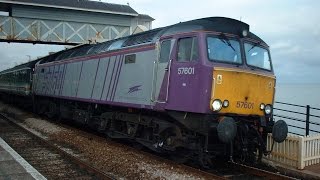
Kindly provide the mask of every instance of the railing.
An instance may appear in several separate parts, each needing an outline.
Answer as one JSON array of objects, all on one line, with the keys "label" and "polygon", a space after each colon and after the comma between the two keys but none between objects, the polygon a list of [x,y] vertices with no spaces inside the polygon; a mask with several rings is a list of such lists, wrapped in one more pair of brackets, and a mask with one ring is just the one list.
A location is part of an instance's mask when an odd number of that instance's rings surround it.
[{"label": "railing", "polygon": [[308,166],[320,163],[320,135],[314,135],[307,137],[292,135],[288,135],[287,139],[284,142],[280,143],[273,142],[272,137],[270,133],[267,140],[267,149],[271,149],[273,143],[274,143],[273,151],[266,158],[270,160],[282,164],[297,168],[298,169],[303,169]]},{"label": "railing", "polygon": [[271,154],[267,156],[267,160],[268,159],[278,163],[288,165],[299,169],[303,169],[307,166],[320,163],[320,108],[311,107],[308,105],[304,106],[295,104],[280,102],[275,102],[274,107],[274,114],[273,116],[276,121],[281,119],[286,121],[289,127],[289,134],[287,138],[284,142],[280,143],[274,142],[271,135],[268,136],[267,143],[267,148],[271,149],[273,142],[274,144],[273,150]]},{"label": "railing", "polygon": [[289,128],[289,133],[297,135],[303,135],[307,136],[312,132],[313,134],[320,133],[320,110],[319,108],[311,107],[308,105],[304,106],[295,104],[280,102],[275,102],[274,107],[274,116],[275,120],[281,119],[285,120],[288,124]]}]

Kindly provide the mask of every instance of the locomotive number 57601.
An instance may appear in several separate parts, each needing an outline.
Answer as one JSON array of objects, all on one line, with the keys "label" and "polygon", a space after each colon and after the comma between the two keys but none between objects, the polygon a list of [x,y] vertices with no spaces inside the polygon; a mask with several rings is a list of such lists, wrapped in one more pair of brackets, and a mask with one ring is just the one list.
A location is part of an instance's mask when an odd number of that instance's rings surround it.
[{"label": "locomotive number 57601", "polygon": [[237,101],[236,107],[238,108],[253,109],[254,103],[249,102]]},{"label": "locomotive number 57601", "polygon": [[178,68],[178,75],[189,74],[194,74],[194,67],[182,67]]}]

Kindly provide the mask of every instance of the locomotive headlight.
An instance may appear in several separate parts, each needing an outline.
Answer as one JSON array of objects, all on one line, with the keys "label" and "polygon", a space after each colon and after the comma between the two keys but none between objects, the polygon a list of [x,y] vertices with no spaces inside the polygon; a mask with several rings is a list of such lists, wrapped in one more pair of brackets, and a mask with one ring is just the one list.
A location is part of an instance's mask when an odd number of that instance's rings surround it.
[{"label": "locomotive headlight", "polygon": [[225,108],[229,106],[229,101],[228,100],[224,100],[223,103],[223,107]]},{"label": "locomotive headlight", "polygon": [[260,104],[260,109],[263,110],[265,109],[265,104],[263,103]]},{"label": "locomotive headlight", "polygon": [[248,35],[248,30],[243,30],[242,32],[242,36],[245,37]]},{"label": "locomotive headlight", "polygon": [[266,115],[270,115],[272,111],[272,106],[268,104],[269,105],[266,105],[264,110]]},{"label": "locomotive headlight", "polygon": [[220,111],[222,107],[222,101],[218,99],[215,99],[212,104],[212,107],[213,111]]}]

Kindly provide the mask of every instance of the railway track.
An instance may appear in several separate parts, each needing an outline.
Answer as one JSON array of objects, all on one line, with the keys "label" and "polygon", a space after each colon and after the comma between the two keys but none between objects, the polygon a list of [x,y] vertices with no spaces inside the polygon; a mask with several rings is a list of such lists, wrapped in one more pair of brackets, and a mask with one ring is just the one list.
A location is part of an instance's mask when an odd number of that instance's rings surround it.
[{"label": "railway track", "polygon": [[247,177],[251,179],[254,178],[264,179],[268,179],[272,180],[277,179],[285,180],[286,179],[290,180],[293,179],[297,179],[292,177],[291,177],[277,173],[272,172],[254,167],[248,166],[246,165],[233,162],[232,164],[231,162],[232,169],[236,169],[242,172],[242,175],[238,175],[231,177],[234,179],[237,177]]},{"label": "railway track", "polygon": [[[233,162],[232,163],[230,162],[231,163],[226,163],[224,167],[220,169],[220,168],[212,170],[202,170],[196,167],[182,164],[187,171],[197,171],[202,174],[204,178],[209,179],[264,179],[296,179],[294,178],[277,173],[272,172],[257,168]],[[154,159],[157,159],[163,162],[171,162],[171,160],[155,154],[143,151],[139,151],[142,153],[140,154],[145,154],[149,156],[153,156]],[[93,138],[102,140],[105,138],[100,136],[96,133],[89,130],[90,133],[84,136],[91,136],[91,138]],[[63,124],[59,124],[57,125],[62,126],[69,129],[75,127],[70,127],[69,125]],[[129,148],[136,150],[135,148],[130,146]],[[225,171],[221,173],[216,171]],[[87,133],[88,131],[88,130],[83,130]]]},{"label": "railway track", "polygon": [[114,177],[99,170],[86,163],[62,150],[57,146],[48,141],[41,137],[33,133],[13,122],[3,114],[0,114],[0,137],[3,139],[18,153],[45,177],[48,179],[115,179]]},{"label": "railway track", "polygon": [[[220,169],[221,168],[207,170],[203,169],[202,170],[194,166],[190,165],[186,165],[182,164],[187,171],[198,171],[198,172],[203,174],[203,176],[207,179],[268,179],[272,180],[276,179],[287,180],[297,179],[292,177],[291,177],[277,173],[254,167],[234,162],[227,162],[229,163],[221,162],[226,165],[224,167]],[[155,154],[143,151],[141,151],[141,154],[145,154],[153,156],[153,158],[158,159],[163,162],[170,162],[171,160]],[[92,134],[92,132],[89,132],[93,139],[94,138],[103,139],[105,138],[95,134]],[[74,128],[67,125],[63,124],[61,124],[66,128]],[[135,149],[135,148],[130,146],[130,148]],[[222,173],[217,171],[223,171]]]},{"label": "railway track", "polygon": [[[206,179],[241,179],[246,178],[253,179],[251,178],[258,179],[293,179],[293,178],[276,173],[270,172],[265,170],[252,167],[236,163],[228,163],[228,169],[224,168],[223,170],[219,168],[214,170],[202,170],[186,165],[182,165],[187,171],[191,171],[200,173]],[[51,147],[65,156],[66,156],[76,165],[81,167],[87,171],[87,176],[82,177],[88,177],[88,179],[96,179],[94,178],[101,179],[113,179],[115,178],[104,173],[89,165],[69,154],[65,152],[55,145],[52,145],[51,142],[47,141],[44,139],[27,130],[11,121],[7,123],[13,126],[19,126],[17,129],[33,136],[33,139],[39,139],[46,145]],[[88,133],[83,136],[90,136],[90,138],[98,139],[102,140],[105,138],[88,132],[83,133]],[[169,162],[170,160],[163,158],[163,157],[151,154],[154,158],[164,162]],[[0,114],[0,120],[4,119],[8,120],[8,118],[2,114]],[[69,129],[75,127],[71,127],[65,124],[62,125],[62,126]],[[148,154],[150,157],[150,153],[141,151],[142,154]],[[74,177],[81,177],[81,175],[76,175],[75,173]],[[0,123],[0,132],[2,132],[1,129],[3,127]],[[10,134],[10,130],[5,130]],[[60,126],[62,124],[55,124]],[[33,166],[38,169],[36,165]],[[28,161],[28,158],[24,158]],[[59,169],[55,170],[53,171],[58,171]],[[21,153],[18,151],[19,155]],[[30,164],[33,165],[31,161]],[[39,172],[42,173],[40,169]],[[68,174],[70,179],[70,174]],[[15,150],[16,148],[13,146]],[[225,171],[221,172],[218,171]]]},{"label": "railway track", "polygon": [[[224,162],[220,162],[225,165],[220,169],[221,168],[207,170],[203,169],[202,170],[194,166],[190,165],[186,165],[182,164],[186,170],[191,171],[198,171],[198,172],[203,174],[203,176],[207,179],[268,179],[272,180],[276,179],[287,180],[297,179],[292,177],[291,177],[277,173],[276,173],[262,169],[234,162],[230,162],[226,163]],[[146,154],[150,156],[150,154],[154,158],[164,162],[170,162],[171,160],[155,154],[143,151],[141,151],[142,154]],[[93,138],[104,139],[104,137],[102,137],[97,134],[90,131],[91,132],[89,132],[92,137]],[[69,125],[62,124],[63,127],[68,128],[74,128],[69,126],[67,126]],[[135,149],[135,148],[130,146],[130,148]],[[222,173],[217,171],[223,171]],[[84,130],[87,131],[89,130]]]}]

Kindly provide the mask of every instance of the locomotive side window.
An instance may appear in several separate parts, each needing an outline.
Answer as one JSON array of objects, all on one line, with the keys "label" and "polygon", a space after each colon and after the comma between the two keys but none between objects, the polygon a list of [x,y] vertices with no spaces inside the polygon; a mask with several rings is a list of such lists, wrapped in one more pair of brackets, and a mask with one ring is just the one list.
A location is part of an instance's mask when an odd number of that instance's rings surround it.
[{"label": "locomotive side window", "polygon": [[178,61],[182,62],[193,61],[198,59],[198,47],[197,38],[195,37],[191,37],[187,38],[179,39],[178,44]]},{"label": "locomotive side window", "polygon": [[239,41],[234,40],[230,40],[226,38],[207,37],[207,41],[208,53],[208,57],[210,61],[217,61],[221,62],[232,63],[241,64],[242,62],[241,56],[240,45]]},{"label": "locomotive side window", "polygon": [[160,63],[168,62],[169,58],[170,60],[171,44],[171,40],[165,40],[167,41],[163,41],[161,44],[161,48],[159,60]]},{"label": "locomotive side window", "polygon": [[126,55],[125,58],[125,64],[135,63],[136,58],[136,54],[129,54],[131,55]]}]

